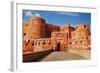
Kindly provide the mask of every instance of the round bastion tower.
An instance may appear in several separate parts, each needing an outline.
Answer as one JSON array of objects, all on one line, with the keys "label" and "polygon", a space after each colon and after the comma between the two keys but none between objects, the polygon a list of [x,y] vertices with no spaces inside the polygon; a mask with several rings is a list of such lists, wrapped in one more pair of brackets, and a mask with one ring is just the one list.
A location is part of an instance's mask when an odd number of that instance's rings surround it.
[{"label": "round bastion tower", "polygon": [[27,36],[29,36],[28,39],[34,39],[45,38],[46,37],[46,33],[45,28],[46,28],[46,24],[44,19],[40,17],[32,17],[29,22],[28,24],[29,26],[29,30],[27,32]]}]

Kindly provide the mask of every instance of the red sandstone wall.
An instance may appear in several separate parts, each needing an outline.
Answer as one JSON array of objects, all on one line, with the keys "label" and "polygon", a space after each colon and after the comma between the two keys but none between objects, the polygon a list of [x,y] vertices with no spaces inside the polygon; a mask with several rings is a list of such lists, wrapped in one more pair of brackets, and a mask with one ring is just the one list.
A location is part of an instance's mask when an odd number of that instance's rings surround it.
[{"label": "red sandstone wall", "polygon": [[45,35],[46,31],[45,28],[46,30],[45,24],[45,20],[39,17],[35,17],[31,18],[27,25],[28,26],[24,25],[23,30],[24,31],[23,35],[25,32],[24,39],[29,39],[27,40],[32,39],[37,39],[46,37],[46,33]]},{"label": "red sandstone wall", "polygon": [[51,46],[51,39],[49,38],[43,38],[39,39],[35,39],[34,42],[34,52],[43,51],[47,50],[52,49]]},{"label": "red sandstone wall", "polygon": [[[58,26],[53,25],[49,24],[46,24],[44,19],[43,19],[39,17],[33,17],[30,21],[24,24],[23,25],[23,42],[24,40],[23,49],[24,52],[29,51],[35,51],[33,52],[44,51],[49,49],[53,49],[56,50],[57,48],[57,44],[60,43],[60,51],[65,51],[69,48],[70,49],[91,49],[91,35],[90,31],[89,26],[85,24],[81,24],[77,26],[75,27],[77,28],[72,27],[69,25],[67,25],[62,28],[61,28]],[[42,43],[45,42],[45,44]],[[31,43],[33,42],[34,44]]]},{"label": "red sandstone wall", "polygon": [[60,51],[62,51],[67,50],[64,48],[67,48],[68,42],[68,34],[63,32],[53,32],[51,38],[51,43],[53,44],[51,44],[54,49],[56,49],[58,43],[60,43]]},{"label": "red sandstone wall", "polygon": [[91,43],[91,36],[90,38],[91,34],[90,36],[90,30],[88,25],[82,24],[78,26],[77,26],[75,30],[76,31],[73,31],[71,35],[72,35],[71,39],[69,41],[69,48],[73,49],[71,48],[76,49],[91,49],[90,45],[91,47],[90,43],[91,45],[90,41]]},{"label": "red sandstone wall", "polygon": [[66,25],[60,29],[60,32],[66,32],[68,35],[68,39],[71,38],[71,32],[75,30],[75,28],[70,26],[71,25]]},{"label": "red sandstone wall", "polygon": [[60,27],[55,25],[50,24],[46,24],[46,37],[49,38],[51,37],[51,33],[56,31],[60,31]]}]

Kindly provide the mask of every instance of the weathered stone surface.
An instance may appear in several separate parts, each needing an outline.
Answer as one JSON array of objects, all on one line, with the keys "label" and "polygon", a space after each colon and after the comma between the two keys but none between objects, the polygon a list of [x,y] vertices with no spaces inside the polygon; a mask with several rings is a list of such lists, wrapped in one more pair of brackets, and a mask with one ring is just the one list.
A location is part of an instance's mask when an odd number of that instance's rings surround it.
[{"label": "weathered stone surface", "polygon": [[23,51],[31,51],[36,52],[43,51],[47,50],[52,49],[55,51],[67,51],[68,49],[69,48],[73,50],[77,49],[78,50],[83,50],[81,49],[90,50],[91,48],[91,33],[88,25],[86,24],[80,24],[75,27],[70,26],[69,24],[65,25],[62,27],[57,26],[47,23],[46,22],[43,18],[39,17],[32,17],[27,23],[23,24]]}]

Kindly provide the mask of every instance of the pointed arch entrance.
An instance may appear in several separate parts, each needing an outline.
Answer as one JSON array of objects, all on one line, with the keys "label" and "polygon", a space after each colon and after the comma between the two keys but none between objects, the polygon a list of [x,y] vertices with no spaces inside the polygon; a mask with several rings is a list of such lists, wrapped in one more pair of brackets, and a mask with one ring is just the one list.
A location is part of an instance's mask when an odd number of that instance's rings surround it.
[{"label": "pointed arch entrance", "polygon": [[61,43],[59,41],[56,46],[56,51],[60,51],[60,49]]}]

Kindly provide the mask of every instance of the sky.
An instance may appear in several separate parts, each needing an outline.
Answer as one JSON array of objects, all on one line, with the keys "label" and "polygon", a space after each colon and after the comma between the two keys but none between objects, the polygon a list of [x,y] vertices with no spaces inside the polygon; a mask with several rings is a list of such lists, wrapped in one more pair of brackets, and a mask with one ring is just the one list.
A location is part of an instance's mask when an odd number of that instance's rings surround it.
[{"label": "sky", "polygon": [[71,24],[69,25],[76,26],[78,24],[86,24],[91,25],[91,13],[84,13],[80,12],[82,13],[78,12],[68,12],[54,11],[45,11],[31,10],[23,10],[22,15],[23,15],[22,19],[24,23],[25,22],[29,21],[30,18],[34,16],[41,17],[45,19],[47,23],[54,24],[52,25],[62,26],[66,24]]}]

